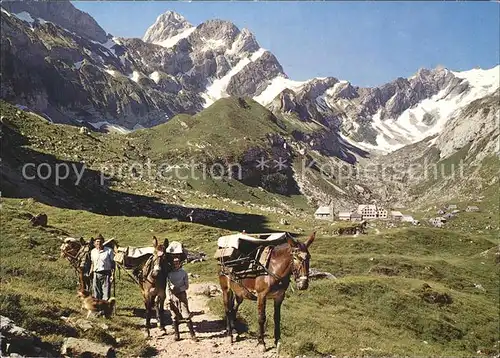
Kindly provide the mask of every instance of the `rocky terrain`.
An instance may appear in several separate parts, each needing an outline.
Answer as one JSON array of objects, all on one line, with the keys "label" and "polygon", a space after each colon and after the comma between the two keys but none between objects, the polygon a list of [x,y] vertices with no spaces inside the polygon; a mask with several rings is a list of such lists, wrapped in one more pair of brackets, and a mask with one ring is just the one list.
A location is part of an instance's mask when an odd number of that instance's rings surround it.
[{"label": "rocky terrain", "polygon": [[[300,122],[321,128],[298,134],[303,141],[313,141],[317,150],[353,163],[368,152],[374,154],[387,153],[445,131],[448,120],[468,116],[462,110],[474,101],[490,96],[498,90],[499,66],[487,71],[478,69],[462,72],[455,72],[445,68],[421,69],[411,78],[400,78],[378,87],[363,88],[333,77],[312,79],[300,82],[288,78],[277,58],[269,51],[261,48],[253,34],[246,29],[239,29],[229,21],[211,20],[195,26],[179,14],[170,11],[160,15],[141,39],[118,38],[106,34],[91,17],[75,8],[68,2],[8,2],[2,3],[2,82],[0,96],[9,102],[26,106],[56,122],[88,125],[92,129],[127,131],[143,127],[150,127],[167,121],[179,113],[197,113],[220,98],[230,96],[251,97],[277,114],[290,117]],[[351,146],[350,155],[344,153],[347,145]]]}]

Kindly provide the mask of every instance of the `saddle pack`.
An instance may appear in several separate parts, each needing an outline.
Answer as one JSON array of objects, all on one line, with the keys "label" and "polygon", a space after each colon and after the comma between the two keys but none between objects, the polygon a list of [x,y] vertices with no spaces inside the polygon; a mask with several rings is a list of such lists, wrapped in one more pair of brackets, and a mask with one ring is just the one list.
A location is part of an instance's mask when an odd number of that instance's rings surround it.
[{"label": "saddle pack", "polygon": [[129,246],[125,247],[121,247],[117,248],[114,258],[115,262],[121,265],[127,269],[134,269],[143,265],[154,253],[154,247],[136,247]]},{"label": "saddle pack", "polygon": [[290,236],[287,232],[275,233],[253,234],[240,233],[231,235],[223,236],[218,239],[218,248],[215,253],[214,257],[218,260],[223,272],[238,278],[253,277],[266,273],[273,247],[286,242]]}]

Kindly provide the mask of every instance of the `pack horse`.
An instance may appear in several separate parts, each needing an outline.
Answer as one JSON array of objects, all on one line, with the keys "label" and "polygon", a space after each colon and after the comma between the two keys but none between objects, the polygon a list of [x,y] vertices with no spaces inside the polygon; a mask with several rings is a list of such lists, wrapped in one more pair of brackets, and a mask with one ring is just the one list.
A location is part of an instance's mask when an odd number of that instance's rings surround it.
[{"label": "pack horse", "polygon": [[219,248],[215,255],[220,265],[219,281],[221,286],[226,317],[227,333],[233,344],[233,331],[235,327],[236,314],[241,303],[246,299],[257,301],[259,329],[258,343],[265,352],[264,331],[266,316],[266,299],[274,299],[274,341],[279,352],[281,335],[280,327],[281,311],[281,306],[285,297],[285,293],[290,284],[290,277],[294,277],[298,290],[304,290],[308,288],[310,255],[308,250],[315,238],[315,231],[304,244],[291,237],[288,233],[256,234],[249,235],[244,233],[220,237],[218,241]]}]

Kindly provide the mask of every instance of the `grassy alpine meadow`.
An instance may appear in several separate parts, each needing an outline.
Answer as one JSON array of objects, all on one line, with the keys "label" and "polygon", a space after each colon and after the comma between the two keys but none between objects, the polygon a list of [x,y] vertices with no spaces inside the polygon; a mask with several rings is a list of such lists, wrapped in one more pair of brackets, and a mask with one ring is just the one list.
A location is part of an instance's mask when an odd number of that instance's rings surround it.
[{"label": "grassy alpine meadow", "polygon": [[[492,356],[499,350],[498,289],[499,248],[498,205],[498,158],[486,158],[478,175],[491,181],[491,185],[472,190],[470,196],[454,201],[462,211],[441,229],[431,228],[427,221],[438,209],[451,202],[428,202],[425,207],[408,209],[410,213],[422,221],[420,227],[404,223],[370,222],[365,235],[335,236],[336,228],[353,224],[313,220],[314,209],[304,195],[282,195],[229,178],[217,181],[211,177],[181,181],[111,175],[104,185],[100,182],[103,168],[129,167],[137,161],[152,160],[156,162],[186,159],[237,160],[251,147],[269,149],[268,134],[310,129],[302,123],[273,115],[250,100],[224,99],[197,116],[180,115],[163,125],[125,135],[114,135],[83,131],[71,126],[54,124],[2,102],[2,148],[1,271],[0,310],[17,324],[34,332],[45,342],[59,349],[65,337],[83,337],[113,345],[120,356],[152,356],[156,354],[143,335],[143,303],[139,288],[123,271],[118,275],[116,284],[117,314],[110,320],[98,318],[93,328],[84,331],[73,322],[85,317],[76,294],[76,274],[68,262],[60,256],[61,237],[89,238],[101,234],[107,239],[114,237],[120,246],[151,246],[153,237],[181,241],[188,250],[207,253],[207,262],[185,264],[193,282],[217,282],[218,264],[213,258],[218,237],[237,231],[255,232],[288,231],[302,241],[315,230],[318,236],[310,249],[312,268],[333,274],[335,279],[313,280],[306,291],[288,290],[282,309],[283,354],[314,356],[332,354],[338,356]],[[75,173],[57,186],[53,178],[26,180],[20,176],[23,163],[84,166],[85,175],[77,186]],[[258,333],[256,303],[246,301],[241,306],[240,319],[247,324],[250,336]],[[313,183],[316,187],[333,188],[340,194],[345,190],[333,176]],[[31,227],[30,216],[44,212],[48,217],[48,227]],[[211,310],[223,317],[222,300],[220,296],[209,301]],[[267,337],[273,337],[272,307],[268,304]],[[481,212],[464,212],[466,205],[477,205]],[[186,214],[193,209],[195,221],[186,220]],[[311,158],[321,163],[318,153],[312,153]]]},{"label": "grassy alpine meadow", "polygon": [[[498,350],[498,266],[495,254],[495,236],[465,233],[440,229],[403,227],[355,237],[331,237],[329,223],[298,219],[292,227],[303,228],[302,240],[315,227],[319,234],[311,249],[311,267],[333,273],[337,279],[312,281],[307,291],[289,290],[282,309],[282,333],[285,353],[313,355],[329,354],[353,356],[367,355],[372,356],[453,356],[490,355]],[[218,237],[230,231],[184,222],[143,217],[108,216],[82,211],[51,207],[29,199],[4,199],[2,205],[2,279],[1,312],[39,334],[45,341],[58,346],[66,336],[85,337],[115,345],[121,355],[155,355],[143,337],[141,312],[143,305],[139,289],[124,273],[116,280],[117,314],[112,320],[98,319],[110,329],[95,328],[83,332],[66,322],[60,317],[83,318],[76,292],[76,275],[67,261],[59,257],[60,236],[89,237],[101,233],[107,238],[115,237],[121,245],[150,246],[152,236],[182,241],[188,249],[206,252],[209,257],[213,255]],[[199,275],[193,282],[217,282],[217,263],[211,259],[207,262],[186,265],[186,271]],[[257,308],[254,302],[244,301],[239,316],[249,327],[250,334],[257,333]],[[27,212],[32,214],[45,211],[49,218],[49,227],[35,229],[29,225]],[[211,309],[223,317],[222,300],[219,296],[210,302]],[[272,336],[272,305],[268,304],[267,335]],[[269,228],[277,226],[277,217],[269,216]]]},{"label": "grassy alpine meadow", "polygon": [[[320,236],[311,247],[311,266],[334,274],[337,279],[312,281],[307,291],[288,290],[282,309],[282,335],[285,349],[293,355],[384,356],[489,356],[498,351],[498,298],[498,261],[490,252],[498,249],[489,238],[426,228],[403,228],[386,233],[356,237],[336,237]],[[250,334],[258,331],[257,308],[255,302],[245,301],[240,308],[239,318],[248,325]],[[272,303],[267,304],[266,332],[270,338],[273,332]],[[223,307],[219,299],[211,301],[212,309],[222,315]]]}]

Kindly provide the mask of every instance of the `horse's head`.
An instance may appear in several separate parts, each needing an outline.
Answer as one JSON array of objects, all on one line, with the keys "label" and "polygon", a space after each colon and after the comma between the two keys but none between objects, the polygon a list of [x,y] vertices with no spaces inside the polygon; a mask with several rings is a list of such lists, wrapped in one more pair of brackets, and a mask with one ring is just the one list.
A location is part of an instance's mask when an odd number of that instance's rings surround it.
[{"label": "horse's head", "polygon": [[292,252],[293,263],[292,270],[297,286],[298,290],[305,290],[308,288],[309,272],[309,267],[310,255],[308,249],[314,240],[316,232],[314,232],[308,239],[305,243],[301,243],[290,238],[288,240],[288,244],[290,245]]},{"label": "horse's head", "polygon": [[151,275],[155,279],[161,271],[165,266],[167,262],[166,255],[166,249],[168,246],[168,239],[164,240],[163,244],[158,244],[158,240],[154,235],[153,240],[153,245],[154,249],[153,258],[153,269]]},{"label": "horse's head", "polygon": [[83,238],[77,239],[69,237],[65,239],[60,239],[64,241],[63,242],[60,247],[61,254],[60,256],[71,260],[76,258],[82,246],[86,244],[85,240]]}]

